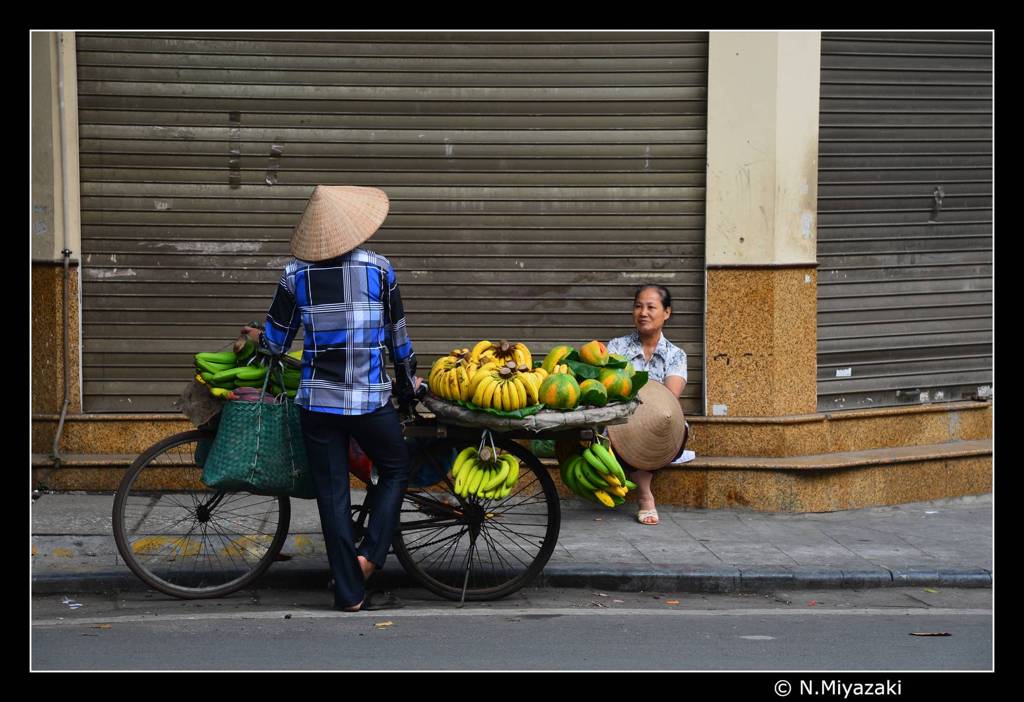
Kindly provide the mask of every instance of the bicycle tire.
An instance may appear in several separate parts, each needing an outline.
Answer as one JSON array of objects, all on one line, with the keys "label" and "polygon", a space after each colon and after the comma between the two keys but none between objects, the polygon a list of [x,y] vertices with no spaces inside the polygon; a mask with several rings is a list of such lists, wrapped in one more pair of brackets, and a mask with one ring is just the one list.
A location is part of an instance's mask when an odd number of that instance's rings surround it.
[{"label": "bicycle tire", "polygon": [[[465,599],[476,601],[499,599],[517,591],[535,578],[547,563],[554,549],[560,528],[560,502],[554,483],[546,469],[532,453],[510,440],[494,437],[495,446],[520,458],[521,468],[520,478],[510,495],[502,500],[481,500],[475,497],[463,498],[456,495],[449,477],[429,488],[407,491],[402,506],[402,516],[393,543],[394,553],[408,574],[429,591],[450,600],[462,600],[465,585]],[[412,461],[432,461],[435,467],[466,446],[468,442],[446,438],[434,441],[420,450]],[[471,514],[477,506],[483,514],[475,544],[470,523],[481,518]]]},{"label": "bicycle tire", "polygon": [[201,483],[202,469],[196,465],[195,454],[202,442],[211,442],[214,436],[213,432],[194,430],[173,435],[153,445],[141,454],[127,470],[115,495],[112,514],[115,541],[121,557],[132,572],[151,588],[182,600],[221,597],[245,588],[262,576],[277,557],[288,534],[290,518],[289,497],[272,497],[212,490]]}]

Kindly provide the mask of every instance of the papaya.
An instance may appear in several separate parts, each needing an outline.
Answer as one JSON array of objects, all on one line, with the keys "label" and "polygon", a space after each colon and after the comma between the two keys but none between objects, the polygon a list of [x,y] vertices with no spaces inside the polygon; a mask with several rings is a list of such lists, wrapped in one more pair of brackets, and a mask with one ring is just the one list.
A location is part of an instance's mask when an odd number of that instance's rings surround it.
[{"label": "papaya", "polygon": [[588,379],[579,384],[581,393],[580,400],[580,404],[601,407],[608,403],[608,394],[606,388],[599,380],[593,379]]},{"label": "papaya", "polygon": [[547,377],[540,386],[538,394],[540,402],[553,409],[572,409],[578,406],[581,394],[579,385],[573,376],[568,374],[556,373]]},{"label": "papaya", "polygon": [[606,345],[598,340],[594,340],[580,347],[579,353],[579,357],[582,362],[595,366],[601,367],[606,365],[609,359],[609,354]]},{"label": "papaya", "polygon": [[625,364],[624,370],[629,377],[632,377],[636,371],[630,360],[619,354],[609,354],[609,359],[619,362],[624,362]]},{"label": "papaya", "polygon": [[609,400],[621,400],[627,398],[630,394],[632,390],[632,378],[622,370],[618,369],[606,369],[600,372],[599,380],[606,390],[608,395]]}]

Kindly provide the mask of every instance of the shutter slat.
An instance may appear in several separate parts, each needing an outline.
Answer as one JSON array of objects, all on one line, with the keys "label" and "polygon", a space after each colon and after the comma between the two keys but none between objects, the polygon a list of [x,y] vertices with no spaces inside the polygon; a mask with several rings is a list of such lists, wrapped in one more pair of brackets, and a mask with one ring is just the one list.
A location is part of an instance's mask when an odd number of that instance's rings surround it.
[{"label": "shutter slat", "polygon": [[708,33],[652,32],[96,32],[77,34],[82,212],[83,387],[86,411],[167,411],[190,375],[191,354],[219,349],[233,339],[240,324],[265,315],[289,252],[290,234],[315,185],[372,185],[388,191],[392,208],[381,230],[366,244],[391,259],[399,279],[422,376],[437,356],[484,338],[519,338],[539,357],[557,343],[579,344],[630,332],[633,287],[647,281],[666,284],[674,296],[674,313],[665,335],[688,353],[690,378],[682,404],[690,415],[702,412],[704,224]]},{"label": "shutter slat", "polygon": [[[991,33],[827,33],[822,34],[821,110],[819,159],[818,300],[818,408],[822,411],[957,400],[974,395],[979,386],[992,384],[992,62]],[[935,192],[942,188],[942,208],[936,207]]]}]

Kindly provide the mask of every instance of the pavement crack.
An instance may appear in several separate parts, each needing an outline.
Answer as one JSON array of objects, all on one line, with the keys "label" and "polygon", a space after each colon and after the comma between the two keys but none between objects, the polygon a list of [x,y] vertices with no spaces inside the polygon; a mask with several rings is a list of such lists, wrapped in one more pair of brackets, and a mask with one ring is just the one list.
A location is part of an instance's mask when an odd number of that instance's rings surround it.
[{"label": "pavement crack", "polygon": [[902,593],[908,598],[919,603],[920,603],[926,607],[931,608],[934,606],[929,603],[920,599],[913,595],[909,593]]}]

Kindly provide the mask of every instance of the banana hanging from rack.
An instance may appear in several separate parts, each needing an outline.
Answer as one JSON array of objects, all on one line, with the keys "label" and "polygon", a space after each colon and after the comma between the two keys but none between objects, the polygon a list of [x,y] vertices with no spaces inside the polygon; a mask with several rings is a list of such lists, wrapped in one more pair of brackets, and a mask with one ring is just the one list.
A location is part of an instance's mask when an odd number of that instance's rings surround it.
[{"label": "banana hanging from rack", "polygon": [[575,460],[571,466],[576,483],[581,487],[591,493],[601,488],[604,483],[603,479],[598,478],[598,482],[591,480],[590,474],[586,469],[586,462],[580,456],[579,460]]},{"label": "banana hanging from rack", "polygon": [[625,485],[627,481],[624,471],[621,465],[615,457],[610,448],[604,446],[599,440],[591,445],[592,453],[602,461],[610,470],[612,474],[616,477],[620,484]]},{"label": "banana hanging from rack", "polygon": [[467,493],[477,495],[485,474],[485,468],[479,463],[475,463],[472,473],[468,477],[468,484],[465,489]]},{"label": "banana hanging from rack", "polygon": [[457,478],[466,465],[470,460],[475,459],[478,454],[477,450],[474,446],[469,446],[462,450],[456,457],[452,466],[451,473],[453,478]]},{"label": "banana hanging from rack", "polygon": [[496,470],[493,471],[484,485],[480,488],[489,492],[496,490],[499,486],[503,487],[510,471],[510,467],[507,461],[500,459]]},{"label": "banana hanging from rack", "polygon": [[509,464],[510,470],[505,483],[505,494],[507,495],[516,484],[518,480],[521,468],[518,458],[511,454],[505,454],[501,457]]},{"label": "banana hanging from rack", "polygon": [[[580,453],[567,456],[559,464],[559,474],[563,483],[569,490],[583,498],[610,508],[623,504],[630,489],[636,489],[636,485],[628,480],[616,470],[618,463],[603,444],[596,441]],[[606,454],[611,456],[611,461],[606,460]]]}]

